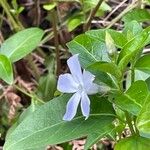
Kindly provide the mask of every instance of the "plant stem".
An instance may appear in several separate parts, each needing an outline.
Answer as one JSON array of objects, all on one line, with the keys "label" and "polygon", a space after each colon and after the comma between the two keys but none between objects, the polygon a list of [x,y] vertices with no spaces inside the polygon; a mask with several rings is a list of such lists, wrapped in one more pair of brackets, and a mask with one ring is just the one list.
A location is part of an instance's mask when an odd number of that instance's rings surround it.
[{"label": "plant stem", "polygon": [[92,10],[87,22],[88,23],[85,23],[84,27],[84,31],[87,31],[88,30],[95,15],[101,5],[104,0],[99,0],[99,1],[94,9]]},{"label": "plant stem", "polygon": [[132,120],[128,112],[126,110],[125,114],[127,123],[129,127],[132,134],[133,136],[135,133],[133,126],[132,121]]},{"label": "plant stem", "polygon": [[17,89],[19,91],[32,99],[32,98],[36,98],[36,101],[37,99],[40,103],[44,104],[45,102],[37,97],[38,96],[27,93],[25,90],[22,89],[18,86],[14,84],[13,87]]},{"label": "plant stem", "polygon": [[11,14],[9,10],[10,10],[10,6],[8,4],[5,0],[0,0],[0,3],[7,15],[10,20],[11,23],[13,27],[16,31],[20,30],[20,26],[17,24],[15,20]]},{"label": "plant stem", "polygon": [[56,50],[56,58],[57,64],[56,75],[58,76],[60,73],[60,69],[61,63],[60,65],[59,51],[59,43],[58,39],[57,24],[57,17],[55,9],[54,11],[53,9],[51,13],[52,15],[52,19],[53,17],[52,21],[53,25],[54,39],[55,46]]}]

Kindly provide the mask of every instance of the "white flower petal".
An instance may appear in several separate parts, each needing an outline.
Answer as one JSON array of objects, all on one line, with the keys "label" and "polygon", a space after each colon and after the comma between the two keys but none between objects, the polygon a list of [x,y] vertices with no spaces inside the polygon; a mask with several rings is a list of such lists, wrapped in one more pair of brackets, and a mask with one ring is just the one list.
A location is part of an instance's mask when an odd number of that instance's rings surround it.
[{"label": "white flower petal", "polygon": [[75,79],[77,82],[83,83],[82,74],[80,63],[78,58],[78,54],[74,55],[68,59],[67,63],[69,67],[70,71],[72,75]]},{"label": "white flower petal", "polygon": [[78,89],[78,84],[77,84],[72,76],[73,75],[66,73],[68,74],[60,75],[58,79],[57,89],[62,92],[65,93],[73,93],[77,91]]},{"label": "white flower petal", "polygon": [[87,117],[85,118],[86,120],[89,116],[90,110],[90,100],[88,96],[85,92],[82,92],[81,101],[81,108],[83,116]]},{"label": "white flower petal", "polygon": [[84,88],[87,94],[90,95],[98,93],[100,90],[100,89],[99,85],[98,85],[94,83],[93,82],[95,78],[95,76],[89,72],[84,70],[83,73],[83,78]]},{"label": "white flower petal", "polygon": [[77,111],[77,110],[81,97],[80,92],[79,94],[78,92],[74,94],[70,99],[67,104],[66,111],[65,116],[64,114],[63,120],[69,121],[72,120],[75,115]]}]

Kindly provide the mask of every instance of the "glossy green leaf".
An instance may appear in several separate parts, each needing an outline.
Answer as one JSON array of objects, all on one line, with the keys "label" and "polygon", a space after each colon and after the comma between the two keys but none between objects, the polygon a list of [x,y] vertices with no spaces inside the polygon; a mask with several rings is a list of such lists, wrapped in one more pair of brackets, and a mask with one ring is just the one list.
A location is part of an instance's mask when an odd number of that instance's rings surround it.
[{"label": "glossy green leaf", "polygon": [[147,30],[144,30],[143,32],[139,34],[125,45],[122,49],[119,55],[118,62],[124,57],[129,55],[129,56],[133,57],[132,55],[134,54],[134,56],[139,52],[141,52],[143,47],[145,46],[145,43],[148,37],[148,33]]},{"label": "glossy green leaf", "polygon": [[78,36],[66,45],[69,47],[69,51],[73,54],[81,54],[79,55],[81,63],[84,67],[86,67],[93,63],[97,61],[104,60],[106,61],[107,60],[109,61],[108,55],[106,49],[106,47],[104,43],[90,37],[87,35],[83,34]]},{"label": "glossy green leaf", "polygon": [[118,60],[118,66],[121,71],[124,71],[128,64],[128,63],[132,61],[133,63],[139,56],[139,54],[141,54],[143,50],[143,48],[149,41],[149,28],[146,28],[143,32],[138,35],[126,44],[122,49],[119,55]]},{"label": "glossy green leaf", "polygon": [[117,66],[118,65],[113,64],[115,63],[102,62],[103,61],[94,63],[87,68],[87,69],[91,70],[89,69],[95,70],[99,70],[103,72],[106,72],[112,75],[118,79],[122,78],[121,77],[121,73]]},{"label": "glossy green leaf", "polygon": [[146,100],[140,113],[138,116],[136,124],[137,127],[141,136],[145,137],[150,138],[150,95],[149,95]]},{"label": "glossy green leaf", "polygon": [[[135,69],[134,72],[135,76],[134,79],[135,81],[140,80],[146,81],[150,76],[150,74],[148,73],[146,73],[142,71]],[[131,83],[131,71],[129,71],[127,72],[126,85],[126,89],[128,89],[130,87]]]},{"label": "glossy green leaf", "polygon": [[150,74],[150,54],[146,54],[148,55],[145,55],[138,59],[135,65],[135,68],[142,71],[147,72],[149,72]]},{"label": "glossy green leaf", "polygon": [[150,14],[148,10],[144,9],[135,9],[133,10],[132,10],[125,15],[122,20],[125,22],[129,22],[135,20],[139,22],[149,21],[150,19]]},{"label": "glossy green leaf", "polygon": [[57,4],[55,3],[51,3],[43,5],[43,7],[44,9],[49,11],[55,8]]},{"label": "glossy green leaf", "polygon": [[139,113],[149,93],[148,88],[145,82],[140,80],[135,82],[131,85],[131,87],[124,93],[126,94],[120,93],[116,94],[115,97],[115,101],[114,99],[115,104],[119,106],[122,110],[125,110],[137,116]]},{"label": "glossy green leaf", "polygon": [[91,30],[86,32],[86,34],[90,36],[90,37],[94,37],[93,38],[98,40],[102,42],[105,42],[105,37],[106,31],[111,35],[112,39],[113,39],[116,46],[116,47],[121,48],[127,43],[127,39],[126,39],[125,35],[124,35],[120,32],[110,29],[101,29],[97,30]]},{"label": "glossy green leaf", "polygon": [[73,31],[75,28],[84,23],[84,19],[83,14],[79,14],[77,15],[76,15],[68,19],[67,23],[68,29],[69,32]]},{"label": "glossy green leaf", "polygon": [[89,70],[94,76],[95,74],[95,78],[94,82],[99,85],[102,85],[103,84],[110,87],[115,88],[116,88],[116,86],[114,82],[110,76],[110,75],[107,74],[107,73],[100,70],[95,69],[91,67],[92,68],[88,68],[88,72]]},{"label": "glossy green leaf", "polygon": [[6,82],[6,83],[11,84],[13,83],[13,74],[12,65],[10,61],[6,56],[2,55],[0,55],[0,78]]},{"label": "glossy green leaf", "polygon": [[148,150],[150,146],[150,139],[145,138],[138,136],[133,136],[123,139],[116,144],[114,150]]},{"label": "glossy green leaf", "polygon": [[91,96],[91,110],[89,118],[86,121],[85,119],[81,113],[79,112],[73,120],[69,122],[67,121],[63,121],[62,119],[65,112],[66,107],[66,103],[67,103],[70,97],[70,95],[64,95],[57,98],[56,98],[42,106],[23,121],[8,138],[4,146],[4,150],[24,150],[37,148],[43,146],[56,144],[61,143],[82,137],[87,136],[93,133],[99,133],[99,135],[103,135],[108,133],[109,132],[114,128],[112,124],[112,122],[114,119],[115,113],[114,115],[114,110],[111,103],[108,102],[107,99],[101,97],[95,96]]},{"label": "glossy green leaf", "polygon": [[136,34],[140,34],[138,33],[142,32],[143,28],[142,28],[141,24],[134,20],[125,24],[125,28],[123,30],[123,34],[125,34],[128,40],[129,41],[136,36],[138,35]]},{"label": "glossy green leaf", "polygon": [[38,45],[44,33],[43,30],[42,30],[38,28],[30,28],[21,31],[15,34],[9,38],[5,41],[4,42],[1,46],[0,53],[7,56],[11,61],[12,62],[13,62],[17,61],[25,56],[34,50]]}]

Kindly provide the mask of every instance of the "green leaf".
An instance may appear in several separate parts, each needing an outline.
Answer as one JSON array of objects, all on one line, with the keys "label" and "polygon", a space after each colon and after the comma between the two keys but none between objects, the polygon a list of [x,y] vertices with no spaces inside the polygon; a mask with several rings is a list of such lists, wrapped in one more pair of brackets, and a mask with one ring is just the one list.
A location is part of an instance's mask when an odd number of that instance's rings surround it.
[{"label": "green leaf", "polygon": [[2,55],[0,55],[0,78],[4,80],[6,83],[11,84],[13,83],[13,74],[12,65],[10,61],[6,56]]},{"label": "green leaf", "polygon": [[149,95],[146,100],[139,115],[138,116],[136,123],[136,125],[138,129],[141,136],[145,137],[150,138],[150,95]]},{"label": "green leaf", "polygon": [[55,8],[57,4],[55,3],[51,3],[43,5],[43,7],[44,9],[49,11]]},{"label": "green leaf", "polygon": [[[134,79],[135,81],[139,80],[143,80],[143,81],[147,80],[150,76],[150,74],[148,73],[146,73],[142,71],[135,69],[134,72],[135,76]],[[126,89],[128,89],[130,87],[131,83],[131,71],[129,71],[127,72],[126,85]],[[147,85],[148,85],[148,84],[147,83]]]},{"label": "green leaf", "polygon": [[103,60],[107,61],[105,60],[109,61],[108,55],[106,49],[105,43],[99,41],[88,36],[89,35],[82,34],[78,36],[66,45],[68,46],[70,52],[74,54],[81,54],[79,55],[82,66],[86,68],[88,66],[93,63],[97,61]]},{"label": "green leaf", "polygon": [[117,50],[115,46],[114,41],[109,33],[106,31],[105,41],[106,43],[107,51],[110,57],[112,57],[112,58],[116,56],[117,54]]},{"label": "green leaf", "polygon": [[44,33],[41,29],[37,28],[30,28],[19,32],[12,36],[2,43],[0,51],[0,53],[7,56],[11,61],[11,62],[15,62],[22,58],[34,50],[38,45]]},{"label": "green leaf", "polygon": [[92,69],[90,70],[100,70],[100,71],[108,73],[112,75],[118,79],[122,78],[121,77],[121,73],[117,66],[118,65],[113,64],[115,63],[102,62],[103,61],[94,63],[87,68],[88,70]]},{"label": "green leaf", "polygon": [[121,93],[117,93],[115,96],[115,101],[114,99],[115,104],[119,106],[122,110],[125,110],[137,116],[139,113],[149,93],[148,88],[145,82],[140,80],[135,82],[131,85],[131,87],[124,93],[126,94]]},{"label": "green leaf", "polygon": [[104,98],[96,96],[91,96],[91,110],[89,118],[86,121],[85,119],[81,113],[79,112],[73,120],[69,122],[67,121],[63,121],[62,119],[65,112],[66,107],[66,103],[67,103],[70,97],[70,95],[63,95],[47,103],[34,112],[21,123],[9,137],[10,138],[6,140],[6,142],[4,146],[4,150],[24,150],[36,148],[40,146],[52,145],[65,142],[68,141],[86,136],[87,136],[93,133],[99,133],[99,135],[103,135],[106,134],[111,131],[114,127],[111,122],[114,120],[115,113],[114,115],[114,110],[111,103],[108,102],[106,98]]},{"label": "green leaf", "polygon": [[90,37],[98,40],[102,42],[105,42],[105,37],[106,31],[109,33],[114,41],[114,45],[115,43],[116,47],[121,48],[127,43],[127,39],[126,39],[125,35],[124,35],[120,32],[110,29],[101,29],[97,30],[91,30],[86,32],[85,34],[89,35]]},{"label": "green leaf", "polygon": [[148,55],[145,55],[138,59],[135,65],[135,68],[144,72],[149,72],[150,74],[150,54],[146,54]]},{"label": "green leaf", "polygon": [[150,141],[149,139],[138,136],[133,136],[123,139],[116,144],[115,146],[115,150],[145,150],[149,149],[150,145]]},{"label": "green leaf", "polygon": [[91,67],[92,68],[88,68],[88,72],[89,70],[94,76],[95,74],[95,80],[94,81],[95,83],[100,85],[101,87],[102,83],[103,83],[103,84],[112,88],[116,88],[116,86],[114,82],[110,76],[111,75],[109,75],[105,72],[103,72],[100,70],[95,69]]},{"label": "green leaf", "polygon": [[90,146],[91,147],[101,139],[105,134],[103,135],[98,134],[100,133],[93,133],[89,135],[86,141],[84,148],[84,150],[89,150]]},{"label": "green leaf", "polygon": [[142,32],[143,28],[142,28],[141,24],[134,20],[130,22],[128,22],[125,24],[125,28],[123,30],[123,34],[125,34],[128,40],[129,41],[133,38],[138,34],[141,32]]},{"label": "green leaf", "polygon": [[56,78],[54,74],[51,73],[47,75],[40,78],[39,83],[38,89],[37,90],[37,94],[42,100],[47,101],[53,98],[54,96],[54,94],[56,90]]},{"label": "green leaf", "polygon": [[31,114],[41,106],[41,103],[39,103],[33,99],[32,98],[31,104],[28,108],[24,110],[17,120],[13,125],[14,126],[11,126],[7,132],[7,134],[5,140],[7,140],[11,134],[24,119],[26,119],[26,117],[27,117]]},{"label": "green leaf", "polygon": [[132,10],[125,15],[122,20],[125,22],[130,22],[134,20],[138,21],[139,22],[149,21],[150,19],[150,14],[148,10],[144,9],[136,9]]},{"label": "green leaf", "polygon": [[149,28],[146,28],[145,30],[130,41],[123,47],[119,55],[118,60],[118,66],[121,71],[124,71],[129,62],[132,62],[130,61],[134,62],[139,56],[142,52],[143,51],[143,47],[149,42]]},{"label": "green leaf", "polygon": [[[143,32],[139,34],[125,45],[122,49],[119,55],[118,62],[126,56],[128,56],[128,55],[132,57],[133,53],[134,55],[134,56],[139,52],[141,52],[141,50],[145,45],[146,40],[147,40],[149,32],[148,34],[147,30],[144,30]],[[130,61],[129,59],[128,63]]]},{"label": "green leaf", "polygon": [[67,23],[68,27],[68,31],[71,32],[72,31],[81,24],[85,23],[84,22],[84,19],[83,14],[79,14],[77,15],[72,17],[68,19]]}]

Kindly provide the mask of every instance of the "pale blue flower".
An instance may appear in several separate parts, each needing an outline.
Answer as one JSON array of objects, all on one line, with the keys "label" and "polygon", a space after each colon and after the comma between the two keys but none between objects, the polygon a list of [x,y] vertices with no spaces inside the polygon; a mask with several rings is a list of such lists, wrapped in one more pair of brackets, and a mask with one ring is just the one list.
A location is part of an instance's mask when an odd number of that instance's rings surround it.
[{"label": "pale blue flower", "polygon": [[80,103],[83,116],[85,116],[86,120],[89,116],[90,110],[90,100],[88,96],[89,95],[95,94],[99,91],[99,87],[97,84],[93,83],[95,77],[89,72],[84,70],[82,74],[82,72],[80,64],[78,58],[78,54],[76,54],[68,59],[67,63],[69,67],[71,74],[67,73],[59,76],[57,88],[58,90],[64,93],[74,93],[72,97],[70,99],[67,104],[66,111],[65,116],[64,114],[63,120],[69,121],[73,119],[73,118],[76,114],[79,103]]}]

